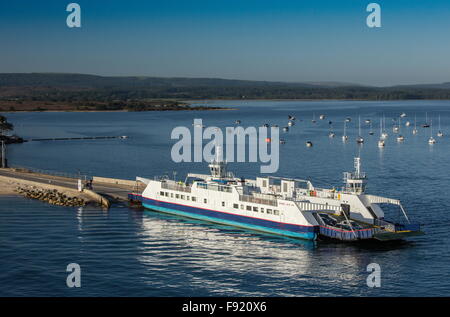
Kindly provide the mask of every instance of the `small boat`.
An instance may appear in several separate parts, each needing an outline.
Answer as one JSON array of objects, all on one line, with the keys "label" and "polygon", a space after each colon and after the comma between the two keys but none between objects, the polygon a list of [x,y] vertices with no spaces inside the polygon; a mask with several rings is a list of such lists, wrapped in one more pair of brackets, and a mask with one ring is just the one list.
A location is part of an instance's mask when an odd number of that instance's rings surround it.
[{"label": "small boat", "polygon": [[351,118],[349,117],[348,117],[344,120],[347,122],[351,122]]},{"label": "small boat", "polygon": [[379,148],[383,148],[385,145],[385,140],[381,139],[378,141],[378,146]]},{"label": "small boat", "polygon": [[371,120],[370,119],[366,119],[365,122],[366,124],[370,124],[371,122]]},{"label": "small boat", "polygon": [[269,124],[265,123],[267,124],[263,124],[263,127],[267,127],[265,128],[269,127]]},{"label": "small boat", "polygon": [[402,116],[402,118],[407,116],[405,112],[403,112],[400,116],[401,118]]},{"label": "small boat", "polygon": [[399,142],[402,142],[406,139],[401,135],[400,134],[397,138],[398,143]]},{"label": "small boat", "polygon": [[313,145],[314,144],[310,141],[307,141],[306,144],[307,147],[312,147]]},{"label": "small boat", "polygon": [[323,114],[319,116],[320,120],[323,120],[327,117]]},{"label": "small boat", "polygon": [[329,138],[334,138],[335,137],[335,133],[331,131],[329,133]]},{"label": "small boat", "polygon": [[288,124],[288,126],[292,126],[296,124],[292,121],[289,121]]},{"label": "small boat", "polygon": [[348,140],[348,136],[347,135],[343,135],[342,138],[343,142],[347,142]]},{"label": "small boat", "polygon": [[296,120],[295,116],[289,115],[288,116],[288,120]]},{"label": "small boat", "polygon": [[128,139],[128,136],[122,135],[124,136],[120,136],[120,139]]},{"label": "small boat", "polygon": [[241,124],[241,120],[237,120],[236,119],[235,124]]},{"label": "small boat", "polygon": [[284,127],[283,130],[283,132],[288,132],[289,131],[289,127]]},{"label": "small boat", "polygon": [[280,141],[280,144],[284,144],[287,142],[283,139],[280,139],[279,143]]},{"label": "small boat", "polygon": [[399,127],[397,126],[393,126],[393,131],[394,133],[398,133],[399,131]]},{"label": "small boat", "polygon": [[406,127],[409,127],[411,125],[410,121],[407,121],[405,124]]}]

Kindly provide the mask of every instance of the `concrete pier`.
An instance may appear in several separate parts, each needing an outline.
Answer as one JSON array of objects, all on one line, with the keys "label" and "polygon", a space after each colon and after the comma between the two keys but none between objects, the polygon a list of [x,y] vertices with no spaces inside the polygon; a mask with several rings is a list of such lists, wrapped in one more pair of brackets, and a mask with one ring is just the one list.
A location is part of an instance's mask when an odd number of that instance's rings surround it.
[{"label": "concrete pier", "polygon": [[19,169],[7,168],[5,169],[0,169],[0,179],[1,187],[6,187],[6,193],[14,192],[19,187],[29,186],[43,190],[55,190],[70,196],[82,198],[82,199],[100,204],[104,207],[109,208],[112,203],[119,202],[128,202],[128,193],[135,191],[142,191],[145,185],[131,180],[126,180],[118,179],[93,177],[92,190],[84,188],[82,192],[77,191],[78,179],[74,178],[64,177],[32,172],[25,169]]}]

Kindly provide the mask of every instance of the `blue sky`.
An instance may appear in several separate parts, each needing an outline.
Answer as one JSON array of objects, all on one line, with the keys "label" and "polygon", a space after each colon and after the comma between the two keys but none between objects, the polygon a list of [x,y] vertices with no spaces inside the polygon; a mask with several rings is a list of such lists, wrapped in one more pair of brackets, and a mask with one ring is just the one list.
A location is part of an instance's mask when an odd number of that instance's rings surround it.
[{"label": "blue sky", "polygon": [[[190,77],[212,77],[259,80],[297,81],[338,81],[377,85],[421,83],[434,83],[450,81],[450,2],[441,0],[428,1],[418,0],[365,1],[357,0],[314,1],[262,0],[126,0],[77,0],[82,9],[82,28],[73,30],[66,26],[66,5],[72,1],[55,0],[39,1],[17,0],[13,2],[0,1],[0,72],[68,72],[107,75],[177,76]],[[378,2],[382,8],[382,28],[369,29],[364,22],[368,14],[365,9],[369,2]]]}]

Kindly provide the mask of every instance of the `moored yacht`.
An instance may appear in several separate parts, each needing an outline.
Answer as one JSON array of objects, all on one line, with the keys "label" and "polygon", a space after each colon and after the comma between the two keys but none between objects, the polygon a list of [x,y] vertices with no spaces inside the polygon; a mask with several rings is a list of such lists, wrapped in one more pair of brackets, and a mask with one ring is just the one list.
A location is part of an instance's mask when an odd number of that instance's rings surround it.
[{"label": "moored yacht", "polygon": [[439,119],[438,131],[437,136],[439,137],[443,137],[444,134],[443,133],[441,130],[440,120],[440,116],[439,114],[438,121]]},{"label": "moored yacht", "polygon": [[359,135],[356,140],[357,143],[360,144],[364,143],[364,139],[361,135],[361,121],[359,116],[359,123],[358,127]]}]

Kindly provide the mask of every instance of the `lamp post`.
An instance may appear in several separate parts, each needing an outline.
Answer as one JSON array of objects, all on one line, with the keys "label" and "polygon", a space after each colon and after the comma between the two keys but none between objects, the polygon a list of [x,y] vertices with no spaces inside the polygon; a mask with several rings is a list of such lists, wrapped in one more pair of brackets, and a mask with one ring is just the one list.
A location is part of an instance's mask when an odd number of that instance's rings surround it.
[{"label": "lamp post", "polygon": [[4,141],[2,139],[1,144],[1,166],[2,168],[6,168],[7,167],[6,152],[6,146]]}]

